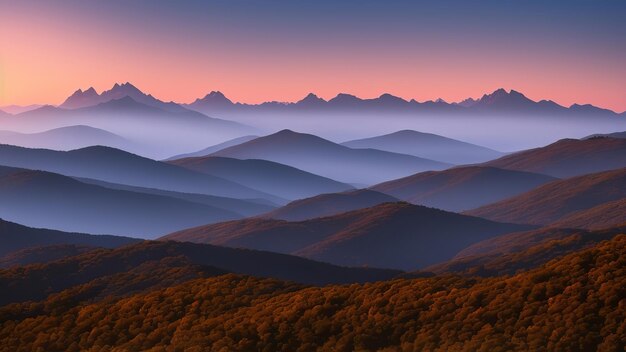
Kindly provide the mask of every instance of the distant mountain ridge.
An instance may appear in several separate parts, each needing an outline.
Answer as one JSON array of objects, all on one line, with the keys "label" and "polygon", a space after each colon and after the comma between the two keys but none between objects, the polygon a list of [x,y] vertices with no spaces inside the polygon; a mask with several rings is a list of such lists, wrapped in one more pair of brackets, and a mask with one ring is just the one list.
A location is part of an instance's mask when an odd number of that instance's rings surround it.
[{"label": "distant mountain ridge", "polygon": [[257,104],[234,102],[219,91],[212,91],[189,104],[162,101],[149,94],[144,93],[127,81],[121,84],[117,83],[110,89],[99,94],[92,86],[85,90],[79,89],[69,96],[59,107],[73,109],[96,105],[103,102],[128,96],[144,104],[157,107],[169,111],[178,112],[185,109],[190,109],[206,113],[233,111],[303,110],[314,110],[321,109],[358,110],[362,108],[378,110],[413,111],[439,111],[448,113],[453,112],[474,112],[479,113],[505,111],[535,112],[565,114],[589,114],[611,116],[617,115],[626,117],[626,112],[618,113],[611,110],[587,104],[573,104],[568,107],[556,103],[550,100],[533,101],[520,92],[512,89],[508,91],[500,88],[477,99],[468,98],[458,102],[449,103],[441,99],[419,102],[414,99],[408,100],[386,93],[374,98],[364,99],[351,94],[341,93],[330,99],[326,100],[319,97],[315,93],[310,93],[300,100],[295,102],[286,102],[268,101]]},{"label": "distant mountain ridge", "polygon": [[218,177],[197,172],[173,165],[146,158],[114,148],[98,146],[90,147],[68,151],[55,151],[44,149],[32,149],[0,144],[0,165],[22,168],[47,171],[74,177],[90,178],[107,182],[124,184],[134,186],[190,193],[197,193],[235,198],[266,198],[270,200],[278,199],[272,195]]},{"label": "distant mountain ridge", "polygon": [[471,244],[497,235],[530,229],[531,227],[494,222],[487,220],[401,202],[383,204],[330,216],[302,221],[290,221],[256,218],[252,218],[196,227],[170,234],[160,239],[192,242],[262,250],[296,255],[337,265],[360,266],[413,270],[450,259],[459,251]]},{"label": "distant mountain ridge", "polygon": [[99,95],[92,86],[84,91],[79,89],[66,99],[59,107],[69,109],[74,109],[92,106],[126,97],[130,97],[134,100],[143,104],[172,112],[182,112],[188,110],[180,105],[173,102],[164,102],[153,97],[152,95],[146,94],[130,83],[128,82],[121,84],[115,83],[111,89],[104,91]]},{"label": "distant mountain ridge", "polygon": [[186,158],[168,161],[168,163],[195,171],[215,176],[286,199],[297,199],[314,196],[321,193],[338,192],[354,189],[350,185],[343,183],[289,166],[268,160],[250,159],[243,160],[232,158],[212,156],[198,157]]},{"label": "distant mountain ridge", "polygon": [[230,111],[262,111],[273,110],[277,111],[302,110],[359,110],[364,109],[415,112],[423,111],[430,112],[436,111],[450,113],[463,113],[510,112],[564,114],[591,114],[609,116],[626,116],[626,111],[620,114],[610,110],[601,108],[588,104],[573,104],[567,108],[550,100],[533,101],[520,92],[513,90],[507,91],[500,88],[489,94],[485,94],[479,99],[469,98],[457,103],[448,103],[441,99],[430,101],[419,102],[413,99],[408,101],[399,97],[386,93],[376,98],[364,99],[350,94],[340,93],[328,100],[324,100],[313,93],[310,93],[302,99],[296,102],[266,102],[258,104],[235,103],[218,91],[214,91],[184,107],[207,113]]},{"label": "distant mountain ridge", "polygon": [[2,143],[31,148],[44,148],[58,150],[69,150],[98,145],[105,146],[114,147],[119,149],[132,150],[136,148],[131,141],[105,130],[83,125],[76,125],[74,126],[67,126],[36,133],[21,133],[10,131],[0,131],[0,139]]},{"label": "distant mountain ridge", "polygon": [[276,162],[287,165],[318,175],[346,183],[369,185],[427,170],[440,170],[450,167],[450,164],[404,154],[395,153],[371,149],[353,149],[310,134],[296,132],[286,129],[270,135],[254,139],[250,141],[221,150],[210,156],[216,156],[243,159],[262,159]]},{"label": "distant mountain ridge", "polygon": [[162,195],[111,189],[95,185],[82,183],[72,178],[53,173],[42,171],[18,169],[0,166],[0,213],[6,219],[30,226],[51,228],[56,230],[96,234],[108,234],[148,238],[153,238],[177,230],[208,223],[242,218],[240,214],[217,207]]},{"label": "distant mountain ridge", "polygon": [[371,148],[386,151],[410,155],[453,164],[470,164],[487,161],[498,158],[505,154],[482,146],[481,146],[429,133],[420,132],[412,130],[402,130],[396,132],[384,135],[349,141],[340,144],[353,148]]}]

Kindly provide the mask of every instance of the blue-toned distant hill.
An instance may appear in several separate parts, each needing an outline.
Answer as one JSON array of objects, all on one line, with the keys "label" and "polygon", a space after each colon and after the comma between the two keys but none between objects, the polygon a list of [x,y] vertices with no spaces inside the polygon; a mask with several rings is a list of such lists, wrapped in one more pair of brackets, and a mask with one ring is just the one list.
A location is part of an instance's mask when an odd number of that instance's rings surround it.
[{"label": "blue-toned distant hill", "polygon": [[264,159],[292,166],[299,169],[346,183],[369,185],[427,170],[440,170],[452,166],[449,164],[404,154],[395,153],[373,149],[353,149],[310,134],[300,133],[289,130],[283,130],[272,135],[261,137],[217,152],[211,155],[216,156],[243,159]]},{"label": "blue-toned distant hill", "polygon": [[504,153],[480,146],[429,133],[425,133],[411,130],[404,130],[393,133],[369,138],[354,140],[342,143],[342,145],[352,148],[372,148],[392,152],[411,155],[453,164],[470,164],[489,161],[501,157]]},{"label": "blue-toned distant hill", "polygon": [[43,149],[32,149],[6,145],[0,145],[0,165],[48,171],[74,177],[88,178],[115,183],[180,192],[196,193],[244,199],[264,198],[281,202],[280,198],[271,195],[222,178],[193,171],[185,168],[146,158],[113,148],[98,146],[85,148],[69,151],[55,151]]},{"label": "blue-toned distant hill", "polygon": [[42,148],[60,150],[69,150],[98,145],[103,146],[107,146],[127,150],[133,150],[139,148],[134,143],[120,136],[104,130],[82,125],[77,125],[58,128],[42,132],[34,133],[22,133],[10,131],[0,131],[0,140],[3,144],[7,144],[31,148]]},{"label": "blue-toned distant hill", "polygon": [[354,187],[289,166],[267,160],[251,159],[243,160],[223,157],[209,156],[203,157],[187,158],[169,161],[168,163],[225,179],[271,194],[287,199],[299,199],[325,193],[346,191]]}]

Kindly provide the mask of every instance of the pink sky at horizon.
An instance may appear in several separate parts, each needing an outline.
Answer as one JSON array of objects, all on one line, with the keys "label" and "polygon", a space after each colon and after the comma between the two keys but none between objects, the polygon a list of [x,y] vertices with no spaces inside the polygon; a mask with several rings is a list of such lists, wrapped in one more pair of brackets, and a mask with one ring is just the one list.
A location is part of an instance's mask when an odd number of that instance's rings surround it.
[{"label": "pink sky at horizon", "polygon": [[233,101],[251,103],[270,101],[298,101],[311,91],[326,100],[341,92],[369,99],[387,93],[409,100],[427,101],[441,98],[449,102],[460,101],[469,97],[476,98],[500,88],[517,90],[533,100],[552,100],[562,105],[590,104],[620,112],[626,111],[626,66],[619,59],[623,54],[580,48],[565,41],[529,41],[523,37],[512,37],[499,41],[498,33],[477,43],[455,33],[444,40],[436,40],[420,33],[415,39],[379,40],[368,37],[356,38],[353,45],[345,45],[344,41],[353,37],[328,38],[311,34],[300,41],[274,35],[242,40],[241,32],[203,33],[200,46],[189,28],[161,31],[147,22],[140,27],[123,21],[112,25],[107,17],[53,16],[38,8],[11,16],[0,16],[4,28],[20,29],[11,31],[0,30],[0,105],[60,104],[77,89],[86,89],[92,86],[99,92],[110,89],[114,83],[130,82],[143,91],[163,100],[189,103],[213,90],[220,91]]}]

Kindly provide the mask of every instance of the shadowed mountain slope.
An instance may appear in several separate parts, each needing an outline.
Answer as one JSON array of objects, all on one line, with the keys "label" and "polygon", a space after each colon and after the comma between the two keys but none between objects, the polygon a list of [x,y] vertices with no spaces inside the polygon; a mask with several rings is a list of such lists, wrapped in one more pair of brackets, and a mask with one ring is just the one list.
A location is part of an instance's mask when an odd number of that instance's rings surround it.
[{"label": "shadowed mountain slope", "polygon": [[240,218],[239,214],[222,209],[206,205],[163,196],[111,189],[82,183],[72,178],[47,172],[0,167],[0,212],[5,219],[31,226],[52,228],[59,230],[99,234],[104,233],[148,238],[169,233],[176,230],[208,223]]},{"label": "shadowed mountain slope", "polygon": [[23,266],[33,264],[41,264],[50,262],[73,256],[97,249],[101,247],[83,245],[67,244],[53,244],[51,245],[45,245],[34,247],[30,247],[14,251],[4,255],[0,255],[0,268],[9,268],[17,266]]},{"label": "shadowed mountain slope", "polygon": [[383,267],[401,269],[415,269],[452,258],[458,251],[475,242],[501,234],[528,229],[524,226],[496,223],[482,219],[404,203],[384,203],[374,207],[352,211],[333,216],[296,222],[255,218],[197,227],[177,232],[166,236],[162,239],[231,246],[294,254],[339,265]]},{"label": "shadowed mountain slope", "polygon": [[348,185],[289,166],[265,160],[258,160],[252,159],[244,160],[221,157],[198,157],[196,158],[188,158],[169,161],[169,163],[195,171],[222,178],[271,194],[287,199],[297,199],[314,196],[323,193],[340,192],[354,188]]},{"label": "shadowed mountain slope", "polygon": [[0,145],[0,165],[48,171],[70,176],[89,178],[115,183],[182,192],[197,193],[237,198],[273,198],[267,194],[221,178],[196,172],[180,167],[157,161],[112,148],[97,146],[74,150],[66,152],[41,149],[31,149],[5,145]]},{"label": "shadowed mountain slope", "polygon": [[312,197],[294,201],[284,206],[262,215],[263,218],[267,218],[294,221],[304,220],[335,215],[345,212],[372,207],[383,203],[399,201],[396,198],[379,192],[365,189],[350,191],[339,193],[322,194]]},{"label": "shadowed mountain slope", "polygon": [[43,299],[50,294],[74,287],[87,284],[83,289],[83,299],[103,298],[108,295],[121,296],[134,292],[169,286],[196,278],[219,275],[230,272],[262,277],[269,277],[317,285],[355,283],[390,279],[400,274],[400,271],[368,268],[346,268],[288,255],[259,251],[228,248],[203,244],[148,241],[116,249],[98,249],[50,263],[23,267],[0,271],[0,287],[11,287],[11,293],[0,297],[0,306],[8,303]]},{"label": "shadowed mountain slope", "polygon": [[626,167],[626,139],[598,137],[584,140],[564,139],[544,147],[519,152],[489,162],[484,165],[508,169],[540,173],[561,178],[574,176]]},{"label": "shadowed mountain slope", "polygon": [[125,237],[105,235],[92,235],[77,233],[71,233],[47,229],[33,228],[0,219],[0,256],[4,256],[9,253],[28,248],[52,245],[61,245],[68,244],[93,247],[99,247],[112,248],[142,241],[139,239]]},{"label": "shadowed mountain slope", "polygon": [[621,199],[601,204],[591,208],[572,213],[558,220],[553,226],[590,229],[595,230],[607,228],[626,223],[626,197]]},{"label": "shadowed mountain slope", "polygon": [[589,231],[577,229],[546,228],[525,232],[516,233],[500,236],[477,243],[460,252],[453,260],[426,268],[425,270],[437,273],[459,273],[467,275],[493,276],[514,274],[519,271],[532,269],[554,259],[583,249],[592,247],[603,241],[612,239],[616,236],[626,233],[626,222],[622,226],[603,230]]},{"label": "shadowed mountain slope", "polygon": [[265,213],[274,209],[277,207],[274,203],[264,199],[242,199],[223,197],[194,193],[186,193],[149,188],[126,185],[85,178],[76,178],[79,182],[100,186],[106,188],[117,190],[121,190],[162,196],[184,200],[190,202],[202,204],[226,210],[240,214],[246,217]]},{"label": "shadowed mountain slope", "polygon": [[617,170],[602,172],[555,181],[514,197],[469,211],[466,213],[475,216],[479,216],[497,221],[546,225],[554,223],[577,212],[584,211],[611,202],[626,198],[626,168]]},{"label": "shadowed mountain slope", "polygon": [[373,186],[371,189],[417,204],[438,208],[450,211],[461,211],[471,209],[523,193],[539,186],[555,180],[555,178],[549,176],[527,172],[500,169],[492,167],[474,166],[454,168],[442,171],[425,172]]}]

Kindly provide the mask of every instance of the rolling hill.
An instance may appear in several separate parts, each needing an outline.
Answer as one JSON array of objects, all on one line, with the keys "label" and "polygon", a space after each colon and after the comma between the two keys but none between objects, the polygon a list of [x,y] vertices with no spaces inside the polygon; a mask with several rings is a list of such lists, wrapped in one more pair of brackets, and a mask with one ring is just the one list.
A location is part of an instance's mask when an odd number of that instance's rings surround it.
[{"label": "rolling hill", "polygon": [[621,199],[601,204],[591,208],[572,213],[558,220],[553,226],[579,228],[597,230],[611,227],[626,223],[626,197]]},{"label": "rolling hill", "polygon": [[335,215],[349,211],[372,207],[383,203],[399,201],[396,198],[379,192],[365,189],[337,193],[321,194],[316,196],[291,202],[284,206],[262,215],[263,218],[267,218],[294,221],[304,220]]},{"label": "rolling hill", "polygon": [[524,226],[496,223],[482,219],[404,203],[385,203],[376,206],[344,213],[328,217],[296,222],[280,220],[254,218],[203,226],[180,231],[163,237],[163,240],[188,241],[293,254],[338,265],[382,267],[400,269],[415,269],[452,258],[460,250],[475,242],[501,234],[528,229]]},{"label": "rolling hill", "polygon": [[0,131],[0,139],[3,144],[7,144],[31,148],[42,148],[60,150],[69,150],[99,145],[113,147],[126,150],[132,150],[138,148],[132,142],[124,138],[104,130],[86,126],[78,125],[74,126],[62,127],[55,129],[37,133],[21,133],[10,131]]},{"label": "rolling hill", "polygon": [[94,246],[67,244],[53,244],[34,247],[30,247],[14,251],[9,253],[4,256],[0,255],[0,269],[35,264],[42,264],[84,253],[99,248]]},{"label": "rolling hill", "polygon": [[15,268],[0,272],[0,287],[10,282],[11,292],[0,297],[0,306],[11,303],[45,299],[48,295],[77,287],[81,292],[77,292],[82,300],[102,299],[109,295],[122,296],[135,292],[170,286],[179,283],[201,277],[221,275],[231,272],[261,277],[269,277],[315,285],[339,284],[367,282],[390,279],[400,274],[400,271],[369,268],[346,268],[288,255],[258,251],[228,248],[202,244],[148,241],[115,249],[98,249],[48,263]]},{"label": "rolling hill", "polygon": [[[99,289],[107,293],[105,284],[89,284],[66,290],[43,301],[0,307],[0,343],[8,350],[56,350],[73,351],[106,349],[137,350],[189,349],[205,346],[227,350],[258,350],[293,351],[297,350],[380,351],[389,350],[429,351],[446,350],[488,351],[620,351],[623,347],[623,330],[626,319],[622,299],[625,283],[626,236],[619,236],[590,248],[575,252],[530,271],[511,276],[482,279],[447,275],[416,279],[400,279],[361,285],[307,287],[273,279],[261,279],[238,275],[225,275],[188,281],[159,288],[141,291],[130,296],[118,293],[107,300],[88,300]],[[37,273],[31,268],[3,281],[5,285],[17,286],[21,281]],[[120,288],[131,278],[121,277],[114,281]]]},{"label": "rolling hill", "polygon": [[70,176],[89,178],[115,183],[182,192],[206,194],[235,198],[264,198],[273,199],[277,198],[267,194],[221,178],[196,172],[180,167],[157,161],[112,148],[99,146],[85,148],[69,151],[54,151],[42,149],[31,149],[5,145],[0,145],[0,165],[48,171]]},{"label": "rolling hill", "polygon": [[550,261],[577,251],[595,246],[604,241],[609,240],[619,235],[626,233],[626,222],[622,222],[621,226],[602,230],[590,231],[578,229],[546,228],[524,232],[509,234],[485,240],[470,246],[459,253],[454,259],[425,269],[438,274],[453,273],[468,275],[492,276],[509,275],[535,268]]},{"label": "rolling hill", "polygon": [[450,211],[464,211],[495,202],[527,191],[557,179],[549,176],[527,172],[500,169],[494,167],[468,166],[453,168],[442,171],[424,172],[396,180],[386,182],[372,187],[373,190],[387,194],[412,203],[438,208]]},{"label": "rolling hill", "polygon": [[600,137],[581,140],[571,139],[564,139],[544,147],[518,152],[489,162],[484,165],[507,169],[539,173],[561,178],[582,175],[594,172],[604,171],[626,167],[626,139]]},{"label": "rolling hill", "polygon": [[484,147],[429,133],[425,133],[411,130],[403,130],[394,133],[368,138],[349,141],[341,144],[351,148],[369,148],[398,153],[411,155],[452,164],[470,164],[489,161],[500,157],[504,155],[503,153]]},{"label": "rolling hill", "polygon": [[520,195],[472,210],[467,212],[467,214],[497,221],[543,225],[555,223],[566,217],[582,211],[588,210],[601,205],[626,198],[626,168],[616,170],[590,174],[552,182]]},{"label": "rolling hill", "polygon": [[184,200],[189,202],[198,203],[226,210],[243,215],[245,217],[258,215],[278,208],[274,203],[263,199],[242,199],[223,197],[194,193],[186,193],[149,188],[125,185],[85,178],[76,178],[79,182],[100,186],[106,188],[117,190],[121,190],[162,196]]},{"label": "rolling hill", "polygon": [[176,230],[207,223],[242,218],[240,214],[206,205],[163,196],[110,189],[82,183],[69,177],[47,172],[0,167],[0,212],[5,219],[33,227],[44,227],[58,230],[99,234],[103,233],[148,238],[166,234]]},{"label": "rolling hill", "polygon": [[427,170],[440,170],[451,166],[444,163],[402,154],[393,153],[371,149],[352,149],[329,141],[313,135],[294,132],[290,130],[283,130],[274,134],[256,139],[215,152],[212,156],[217,156],[241,159],[264,159],[292,166],[302,170],[343,182],[358,184],[373,184]]},{"label": "rolling hill", "polygon": [[15,223],[0,219],[0,258],[12,252],[37,247],[53,245],[66,245],[66,244],[95,247],[113,248],[142,241],[139,239],[125,237],[105,235],[91,235],[79,233],[71,233],[47,229],[29,227]]},{"label": "rolling hill", "polygon": [[251,188],[286,199],[299,199],[325,193],[346,191],[354,187],[339,182],[272,161],[251,159],[245,160],[221,157],[197,157],[195,158],[187,158],[169,161],[168,163],[195,171],[233,181]]}]

